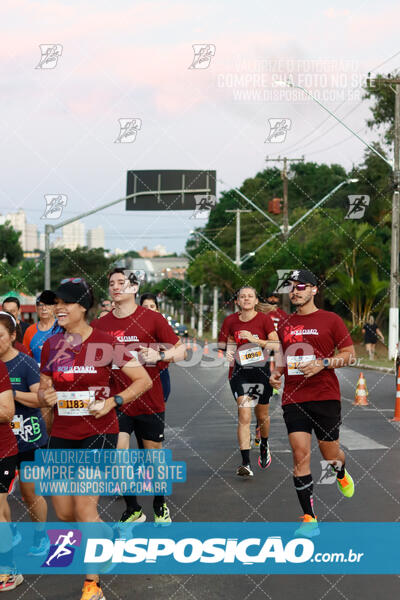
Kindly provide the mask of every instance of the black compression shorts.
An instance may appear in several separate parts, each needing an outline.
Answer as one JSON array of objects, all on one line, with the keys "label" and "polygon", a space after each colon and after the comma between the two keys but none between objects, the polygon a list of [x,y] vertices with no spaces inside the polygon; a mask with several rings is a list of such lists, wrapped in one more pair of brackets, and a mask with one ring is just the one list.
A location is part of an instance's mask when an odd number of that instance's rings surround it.
[{"label": "black compression shorts", "polygon": [[12,456],[3,458],[0,459],[0,493],[8,493],[9,488],[12,481],[14,477],[17,464],[17,454]]},{"label": "black compression shorts", "polygon": [[313,429],[318,440],[323,441],[336,441],[339,437],[339,430],[341,423],[341,402],[338,400],[323,400],[319,401],[308,401],[310,402],[288,404],[283,406],[283,415],[287,428],[288,434],[296,432],[306,432],[311,434]]},{"label": "black compression shorts", "polygon": [[131,435],[133,431],[139,443],[142,439],[161,443],[164,440],[165,416],[165,412],[130,416],[120,411],[117,411],[119,423],[120,431]]},{"label": "black compression shorts", "polygon": [[273,390],[269,382],[269,370],[264,367],[242,367],[236,364],[230,380],[230,386],[233,394],[236,400],[242,396],[248,396],[252,399],[246,402],[244,405],[252,407],[258,404],[262,405],[269,404],[270,399]]},{"label": "black compression shorts", "polygon": [[50,436],[48,444],[48,449],[115,449],[117,445],[118,434],[100,434],[79,440],[75,440]]}]

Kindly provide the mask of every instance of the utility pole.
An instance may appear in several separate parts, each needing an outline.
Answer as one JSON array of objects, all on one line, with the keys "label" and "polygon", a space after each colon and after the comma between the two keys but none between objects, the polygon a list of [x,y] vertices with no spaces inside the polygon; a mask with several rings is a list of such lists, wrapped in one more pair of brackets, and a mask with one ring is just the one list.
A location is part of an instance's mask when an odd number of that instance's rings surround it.
[{"label": "utility pole", "polygon": [[[266,157],[266,162],[283,162],[283,167],[281,172],[281,176],[283,183],[283,219],[282,232],[285,245],[289,236],[289,218],[288,195],[288,163],[295,162],[300,162],[304,160],[304,157],[300,158],[295,158],[279,157],[274,159]],[[290,303],[288,294],[283,294],[282,307],[286,312],[290,312]]]},{"label": "utility pole", "polygon": [[236,213],[236,254],[235,263],[239,268],[241,264],[240,256],[241,254],[240,243],[240,214],[243,213],[248,213],[252,212],[250,210],[238,209],[234,209],[232,210],[225,210],[225,212],[230,213]]},{"label": "utility pole", "polygon": [[203,335],[203,316],[204,294],[204,290],[205,284],[201,284],[200,286],[199,303],[199,313],[198,326],[198,330],[197,332],[200,339]]},{"label": "utility pole", "polygon": [[185,284],[184,280],[182,280],[181,299],[181,304],[180,323],[183,324],[184,324],[184,282]]},{"label": "utility pole", "polygon": [[195,314],[194,297],[195,287],[194,285],[190,285],[191,291],[192,303],[191,312],[190,323],[190,327],[193,331],[195,328]]},{"label": "utility pole", "polygon": [[214,285],[213,292],[213,306],[212,327],[212,337],[213,339],[217,339],[218,320],[217,321],[218,309],[218,287]]},{"label": "utility pole", "polygon": [[393,188],[392,211],[391,246],[390,292],[389,326],[388,355],[389,360],[395,359],[397,345],[399,342],[399,308],[398,304],[399,282],[399,252],[400,248],[399,239],[399,197],[400,175],[400,77],[391,78],[390,76],[386,78],[367,79],[368,87],[375,84],[379,85],[381,84],[390,86],[395,95],[394,134],[394,147],[393,176],[394,184]]}]

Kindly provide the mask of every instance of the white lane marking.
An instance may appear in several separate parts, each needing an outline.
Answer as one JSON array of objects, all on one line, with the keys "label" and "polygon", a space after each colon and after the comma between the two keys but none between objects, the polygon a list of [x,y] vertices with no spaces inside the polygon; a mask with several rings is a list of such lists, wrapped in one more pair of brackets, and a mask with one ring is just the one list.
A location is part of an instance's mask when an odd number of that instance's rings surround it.
[{"label": "white lane marking", "polygon": [[383,449],[387,449],[388,447],[380,444],[374,440],[347,427],[342,425],[340,428],[340,441],[341,445],[345,446],[349,450],[360,450]]}]

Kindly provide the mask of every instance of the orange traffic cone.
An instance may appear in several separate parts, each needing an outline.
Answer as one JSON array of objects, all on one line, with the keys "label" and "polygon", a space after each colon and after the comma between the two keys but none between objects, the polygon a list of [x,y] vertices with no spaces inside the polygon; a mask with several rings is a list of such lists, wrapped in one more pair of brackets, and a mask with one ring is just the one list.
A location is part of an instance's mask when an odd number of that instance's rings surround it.
[{"label": "orange traffic cone", "polygon": [[353,405],[361,406],[365,406],[369,404],[367,400],[368,394],[367,386],[366,385],[366,381],[362,372],[361,372],[357,383],[355,395],[355,400]]},{"label": "orange traffic cone", "polygon": [[190,338],[189,336],[187,339],[186,345],[186,349],[189,350],[191,349]]},{"label": "orange traffic cone", "polygon": [[394,421],[399,422],[400,420],[400,368],[399,366],[397,377],[397,387],[396,396],[395,409],[394,418],[391,420]]},{"label": "orange traffic cone", "polygon": [[195,336],[193,339],[193,351],[197,351],[198,348]]},{"label": "orange traffic cone", "polygon": [[205,340],[204,345],[203,354],[209,354],[208,342],[209,341]]}]

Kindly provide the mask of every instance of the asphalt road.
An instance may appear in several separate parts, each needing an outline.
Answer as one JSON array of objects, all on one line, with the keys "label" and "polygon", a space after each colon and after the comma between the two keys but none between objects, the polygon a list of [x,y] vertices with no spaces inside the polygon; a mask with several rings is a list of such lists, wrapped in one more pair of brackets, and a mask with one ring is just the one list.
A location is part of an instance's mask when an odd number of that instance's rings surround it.
[{"label": "asphalt road", "polygon": [[[166,447],[173,449],[174,459],[186,461],[188,472],[186,484],[176,484],[169,504],[174,521],[296,521],[300,513],[291,478],[291,458],[278,396],[271,403],[271,426],[270,443],[273,460],[269,470],[261,471],[257,466],[257,451],[253,450],[251,455],[256,476],[251,480],[240,479],[234,474],[240,459],[236,444],[236,410],[227,380],[227,368],[223,366],[212,368],[198,365],[187,369],[174,365],[170,368],[173,391],[167,405]],[[315,440],[312,464],[316,513],[320,521],[363,521],[368,528],[368,521],[400,521],[400,424],[390,422],[394,412],[395,391],[394,376],[373,371],[364,371],[369,392],[367,407],[353,406],[354,392],[359,370],[347,368],[339,371],[343,400],[343,425],[341,439],[347,458],[347,467],[356,481],[356,493],[351,500],[341,497],[335,486],[319,483],[321,468]],[[299,600],[381,600],[400,597],[400,576],[333,576],[255,575],[217,576],[196,575],[122,576],[109,575],[102,578],[102,588],[108,600],[130,599],[201,600],[226,599],[239,600],[280,600],[288,598]],[[24,583],[16,590],[7,594],[10,599],[45,600],[80,599],[82,576],[27,576]],[[103,520],[118,520],[124,508],[123,500],[104,498],[100,501]],[[10,502],[14,520],[26,518],[17,495]],[[150,521],[152,517],[151,497],[143,498],[143,507]],[[57,520],[51,507],[48,519]]]}]

